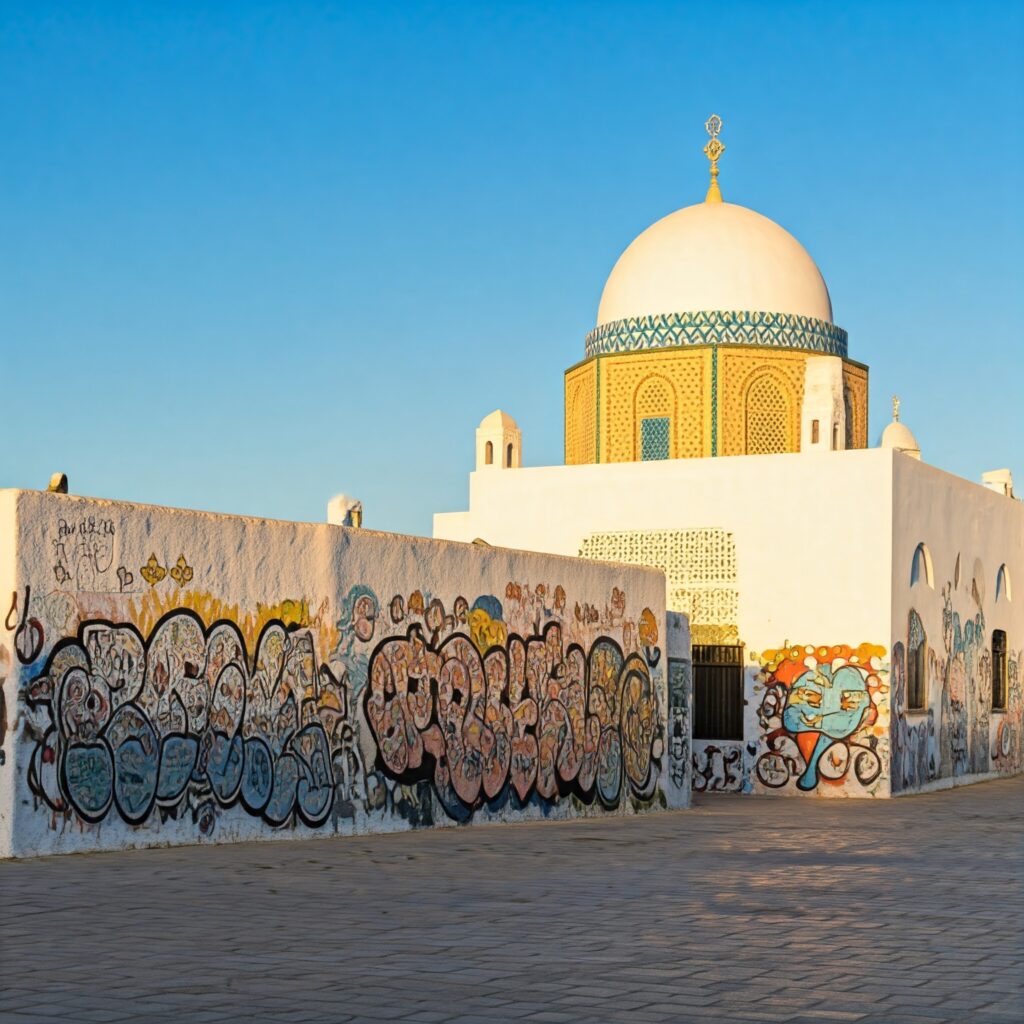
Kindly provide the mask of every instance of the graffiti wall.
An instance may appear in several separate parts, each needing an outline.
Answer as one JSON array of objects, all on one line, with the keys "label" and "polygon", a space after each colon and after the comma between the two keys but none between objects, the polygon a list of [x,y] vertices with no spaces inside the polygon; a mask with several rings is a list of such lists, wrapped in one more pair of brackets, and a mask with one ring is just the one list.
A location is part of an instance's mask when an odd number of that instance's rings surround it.
[{"label": "graffiti wall", "polygon": [[692,734],[692,703],[693,695],[690,624],[686,616],[680,613],[669,611],[666,615],[668,664],[667,773],[665,787],[673,806],[683,803],[688,804],[693,783],[691,764]]},{"label": "graffiti wall", "polygon": [[889,734],[889,666],[884,646],[864,643],[857,646],[842,644],[829,646],[793,645],[748,654],[750,663],[743,672],[744,736],[742,740],[692,739],[692,782],[694,792],[867,797],[888,796]]},{"label": "graffiti wall", "polygon": [[[1019,773],[1024,763],[1022,732],[1024,713],[1021,672],[1024,650],[1009,647],[1000,670],[1005,674],[1005,706],[994,708],[992,630],[984,612],[984,586],[979,577],[963,578],[945,581],[937,594],[924,581],[911,588],[910,598],[917,604],[908,611],[905,625],[893,643],[893,680],[892,787],[894,793],[912,791],[988,775]],[[922,700],[912,701],[908,678],[911,671],[923,671]],[[928,606],[941,603],[938,614]]]},{"label": "graffiti wall", "polygon": [[893,463],[893,504],[901,513],[894,516],[891,565],[892,709],[891,791],[896,794],[936,790],[1024,771],[1024,678],[1024,603],[1012,585],[1024,575],[1024,503],[998,488],[979,487],[910,458],[896,458]]},{"label": "graffiti wall", "polygon": [[888,796],[889,720],[889,682],[885,647],[864,642],[856,647],[843,644],[831,646],[795,645],[759,653],[754,688],[757,728],[752,784],[756,791],[809,794],[824,796]]},{"label": "graffiti wall", "polygon": [[668,651],[662,575],[645,570],[334,528],[213,516],[20,492],[15,530],[17,554],[0,649],[6,731],[0,768],[9,854],[373,831],[432,825],[615,813],[685,805],[688,792],[688,649]]},{"label": "graffiti wall", "polygon": [[694,791],[699,793],[710,792],[742,792],[749,787],[745,785],[747,778],[743,743],[724,740],[711,741],[705,740],[693,740],[692,778]]}]

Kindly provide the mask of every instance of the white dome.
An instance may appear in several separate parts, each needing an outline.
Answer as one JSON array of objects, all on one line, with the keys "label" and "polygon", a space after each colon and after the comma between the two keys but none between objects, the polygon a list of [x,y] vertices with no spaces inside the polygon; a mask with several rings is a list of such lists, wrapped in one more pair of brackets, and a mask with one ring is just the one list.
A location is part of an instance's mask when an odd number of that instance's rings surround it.
[{"label": "white dome", "polygon": [[500,430],[504,429],[517,430],[518,426],[513,417],[501,410],[495,410],[483,418],[479,425],[479,430],[495,429]]},{"label": "white dome", "polygon": [[832,322],[832,309],[827,287],[815,263],[797,240],[775,222],[745,207],[729,203],[705,202],[680,209],[655,223],[636,238],[618,260],[604,287],[597,319],[597,326],[628,318],[687,312],[720,311],[754,311],[795,314]]},{"label": "white dome", "polygon": [[887,425],[882,434],[879,447],[893,449],[904,453],[916,458],[920,459],[921,455],[920,446],[911,430],[902,422],[894,420]]}]

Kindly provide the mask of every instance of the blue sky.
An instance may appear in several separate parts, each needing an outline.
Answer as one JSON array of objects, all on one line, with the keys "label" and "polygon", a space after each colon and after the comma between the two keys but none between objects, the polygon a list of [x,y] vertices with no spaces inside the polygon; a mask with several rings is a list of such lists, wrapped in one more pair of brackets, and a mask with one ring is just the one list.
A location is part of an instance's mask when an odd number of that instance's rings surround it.
[{"label": "blue sky", "polygon": [[286,518],[320,520],[333,492],[360,495],[369,527],[429,533],[431,512],[464,508],[476,422],[497,406],[518,417],[528,466],[562,461],[562,371],[580,359],[606,275],[628,241],[660,216],[704,196],[703,121],[712,110],[724,116],[723,194],[780,222],[807,246],[830,286],[836,322],[849,331],[851,356],[871,365],[872,441],[886,423],[894,390],[930,462],[976,480],[983,470],[1009,464],[1024,486],[1024,199],[1024,7],[1017,3],[591,3],[573,4],[4,4],[0,10],[0,332],[5,429],[0,486],[42,487],[54,469],[66,470],[77,493]]}]

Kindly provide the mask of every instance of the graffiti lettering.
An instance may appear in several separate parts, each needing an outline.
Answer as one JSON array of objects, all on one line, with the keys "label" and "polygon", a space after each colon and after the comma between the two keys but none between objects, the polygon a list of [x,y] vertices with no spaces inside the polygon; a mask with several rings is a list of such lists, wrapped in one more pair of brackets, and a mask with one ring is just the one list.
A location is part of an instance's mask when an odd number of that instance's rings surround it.
[{"label": "graffiti lettering", "polygon": [[52,542],[56,560],[53,569],[58,586],[73,580],[77,590],[93,590],[98,586],[100,578],[109,570],[113,560],[116,528],[113,520],[92,516],[86,516],[76,520],[59,518],[57,522],[57,536]]},{"label": "graffiti lettering", "polygon": [[264,626],[251,661],[236,625],[220,621],[207,630],[196,614],[179,609],[162,618],[146,641],[131,625],[96,621],[83,624],[76,639],[57,644],[43,672],[30,683],[28,705],[49,709],[51,723],[33,756],[28,776],[33,792],[57,812],[70,808],[87,822],[101,822],[113,811],[130,824],[142,824],[157,807],[165,817],[179,812],[190,789],[196,803],[229,808],[235,804],[277,826],[297,819],[314,826],[324,821],[332,808],[336,767],[348,778],[357,759],[344,688],[325,665],[319,664],[309,630],[290,630],[278,619]]},{"label": "graffiti lettering", "polygon": [[430,780],[447,814],[464,821],[482,803],[500,798],[510,787],[521,804],[534,792],[546,801],[570,792],[587,801],[597,797],[605,807],[618,806],[624,786],[644,800],[653,794],[661,748],[658,703],[646,661],[639,655],[625,656],[620,646],[608,637],[598,638],[587,653],[577,644],[564,645],[560,624],[549,622],[542,634],[524,639],[516,635],[482,653],[470,637],[456,632],[437,646],[415,625],[406,637],[384,640],[371,655],[364,709],[386,774],[404,783]]},{"label": "graffiti lettering", "polygon": [[[258,819],[272,828],[337,826],[340,819],[392,814],[413,825],[431,825],[440,813],[464,822],[482,808],[491,813],[559,803],[638,808],[656,797],[665,745],[657,619],[649,609],[626,621],[624,592],[615,590],[596,627],[573,618],[562,586],[509,584],[506,608],[496,596],[456,597],[449,612],[440,598],[420,589],[382,605],[369,585],[354,584],[333,613],[326,599],[314,610],[309,599],[280,601],[240,616],[237,607],[186,587],[192,570],[183,555],[167,568],[154,555],[138,571],[147,588],[128,621],[80,617],[80,603],[42,599],[37,612],[60,639],[25,673],[26,733],[34,743],[26,777],[31,792],[50,812],[54,829],[62,819],[82,827],[107,822],[145,828],[190,820],[201,835],[211,835],[224,815]],[[680,676],[673,685],[674,763],[687,752],[688,681]],[[621,631],[614,639],[600,632],[615,620]],[[23,619],[15,598],[11,621]],[[686,761],[673,777],[687,778]]]},{"label": "graffiti lettering", "polygon": [[693,751],[693,787],[696,792],[738,792],[742,789],[743,777],[742,763],[743,753],[741,745],[723,744],[704,744]]}]

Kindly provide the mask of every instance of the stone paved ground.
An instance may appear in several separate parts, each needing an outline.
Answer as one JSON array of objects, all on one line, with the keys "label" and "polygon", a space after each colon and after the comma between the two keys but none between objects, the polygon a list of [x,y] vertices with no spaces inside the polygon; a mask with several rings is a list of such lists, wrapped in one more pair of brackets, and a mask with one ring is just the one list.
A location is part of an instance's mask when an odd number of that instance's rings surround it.
[{"label": "stone paved ground", "polygon": [[891,802],[705,797],[692,812],[574,823],[488,827],[362,838],[149,851],[0,863],[0,1021],[9,1022],[191,1021],[616,1022],[758,1021],[934,1024],[951,1021],[1016,1022],[1024,1020],[1023,777]]}]

